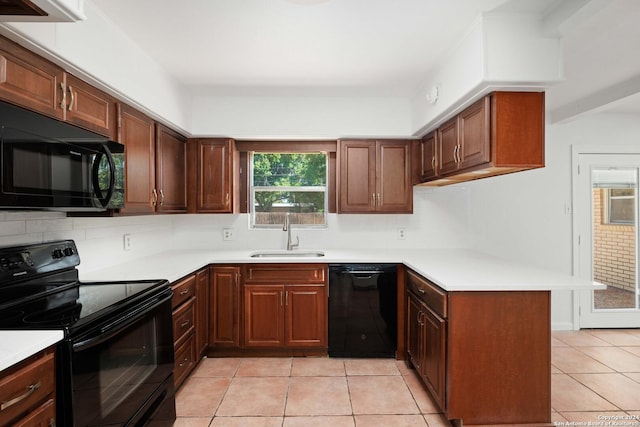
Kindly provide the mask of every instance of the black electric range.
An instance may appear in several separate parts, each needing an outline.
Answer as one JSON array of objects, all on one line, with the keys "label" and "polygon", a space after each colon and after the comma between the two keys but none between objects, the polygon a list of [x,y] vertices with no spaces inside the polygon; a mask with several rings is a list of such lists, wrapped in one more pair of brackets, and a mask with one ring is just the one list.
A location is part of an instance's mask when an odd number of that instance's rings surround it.
[{"label": "black electric range", "polygon": [[4,248],[0,248],[0,329],[25,330],[62,330],[65,338],[56,346],[57,425],[72,426],[99,426],[172,425],[175,415],[173,380],[173,338],[171,314],[171,289],[167,280],[153,280],[106,282],[80,282],[77,268],[81,260],[75,243],[69,240]]}]

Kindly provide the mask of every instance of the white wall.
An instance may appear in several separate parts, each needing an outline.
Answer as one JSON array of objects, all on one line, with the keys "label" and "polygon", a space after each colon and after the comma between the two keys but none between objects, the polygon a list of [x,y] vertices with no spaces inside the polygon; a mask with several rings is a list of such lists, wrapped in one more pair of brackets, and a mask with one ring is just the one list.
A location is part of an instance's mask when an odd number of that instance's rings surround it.
[{"label": "white wall", "polygon": [[[470,226],[473,233],[473,248],[501,257],[572,275],[572,215],[565,212],[565,206],[570,206],[572,198],[571,175],[571,145],[640,145],[640,121],[636,115],[595,114],[563,124],[547,124],[546,135],[546,168],[471,182],[464,185],[468,188],[470,201]],[[573,329],[573,301],[571,292],[554,292],[552,298],[552,320],[554,329]],[[573,215],[583,214],[574,210]]]},{"label": "white wall", "polygon": [[[300,230],[293,227],[293,236],[298,236],[300,240],[300,249],[323,249],[348,248],[353,249],[418,248],[465,247],[469,246],[468,192],[462,188],[448,190],[415,187],[414,192],[414,213],[410,215],[346,215],[328,214],[328,228]],[[248,229],[248,215],[198,215],[183,215],[174,217],[174,246],[186,249],[286,249],[286,233],[280,230]],[[234,241],[222,241],[222,228],[233,228],[235,237]],[[406,229],[406,240],[397,239],[397,230],[400,226]]]},{"label": "white wall", "polygon": [[192,133],[199,136],[232,135],[235,139],[262,138],[272,139],[279,137],[288,139],[357,137],[405,137],[411,135],[411,116],[409,100],[404,98],[390,98],[312,96],[308,97],[284,96],[245,96],[241,97],[209,96],[194,96],[192,110]]}]

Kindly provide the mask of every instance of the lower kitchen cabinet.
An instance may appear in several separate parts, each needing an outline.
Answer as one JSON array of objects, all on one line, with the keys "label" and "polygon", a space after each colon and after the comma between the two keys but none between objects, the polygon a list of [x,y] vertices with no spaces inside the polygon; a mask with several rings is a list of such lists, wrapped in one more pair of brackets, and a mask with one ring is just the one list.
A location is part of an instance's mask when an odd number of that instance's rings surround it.
[{"label": "lower kitchen cabinet", "polygon": [[483,291],[447,292],[410,270],[407,273],[407,358],[418,373],[430,393],[448,419],[460,421],[464,425],[551,425],[551,402],[550,291]]},{"label": "lower kitchen cabinet", "polygon": [[272,348],[307,348],[326,349],[327,343],[327,264],[259,264],[247,266],[244,282],[244,306],[243,313],[244,329],[243,346],[249,348],[255,347]]},{"label": "lower kitchen cabinet", "polygon": [[55,425],[56,417],[55,384],[55,349],[52,347],[29,358],[3,371],[0,376],[0,401],[2,405],[0,412],[0,425],[25,426],[48,426]]},{"label": "lower kitchen cabinet", "polygon": [[174,355],[174,381],[177,389],[193,370],[199,361],[206,353],[209,346],[209,268],[204,268],[172,284],[173,295],[172,299],[173,315]]},{"label": "lower kitchen cabinet", "polygon": [[227,347],[236,348],[240,346],[240,268],[236,266],[216,266],[210,269],[209,319],[209,344],[214,348]]},{"label": "lower kitchen cabinet", "polygon": [[209,268],[204,268],[196,273],[196,289],[195,312],[195,335],[196,353],[199,359],[203,357],[206,353],[208,348],[209,342],[209,281],[210,273]]}]

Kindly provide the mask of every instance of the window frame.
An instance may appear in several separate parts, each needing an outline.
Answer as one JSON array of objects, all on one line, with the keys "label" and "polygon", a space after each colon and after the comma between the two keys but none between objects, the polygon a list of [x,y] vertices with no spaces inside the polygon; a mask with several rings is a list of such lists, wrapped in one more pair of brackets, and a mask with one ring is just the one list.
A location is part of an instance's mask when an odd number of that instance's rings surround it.
[{"label": "window frame", "polygon": [[[327,156],[327,193],[325,211],[325,216],[332,213],[336,213],[337,202],[336,195],[336,183],[337,179],[336,168],[337,140],[292,140],[288,141],[248,140],[236,140],[236,147],[240,160],[239,176],[240,188],[240,213],[247,213],[251,215],[252,194],[250,194],[251,184],[250,180],[252,175],[249,170],[252,166],[250,152],[265,153],[312,153],[325,152]],[[316,228],[325,228],[329,226],[326,220],[324,226],[312,226]],[[296,228],[309,227],[296,224]],[[265,227],[258,227],[254,229],[269,229]],[[249,224],[251,228],[251,218]]]},{"label": "window frame", "polygon": [[[604,215],[604,224],[610,225],[631,226],[635,224],[635,217],[629,221],[617,220],[612,220],[611,215],[612,211],[611,206],[612,200],[616,200],[631,199],[635,200],[637,196],[637,192],[634,188],[634,195],[622,196],[612,196],[611,194],[612,190],[621,189],[619,188],[605,188],[604,195],[604,201],[603,205]],[[637,215],[635,212],[635,202],[634,205],[634,213]]]}]

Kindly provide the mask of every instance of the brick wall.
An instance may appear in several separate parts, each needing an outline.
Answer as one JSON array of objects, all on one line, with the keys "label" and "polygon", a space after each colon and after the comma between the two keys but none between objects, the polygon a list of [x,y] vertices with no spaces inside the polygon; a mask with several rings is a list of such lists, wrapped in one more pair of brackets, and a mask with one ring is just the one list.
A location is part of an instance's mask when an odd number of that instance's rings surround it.
[{"label": "brick wall", "polygon": [[634,225],[604,224],[603,212],[604,189],[593,189],[593,242],[594,246],[593,255],[594,280],[619,288],[635,292],[635,237],[636,233]]}]

